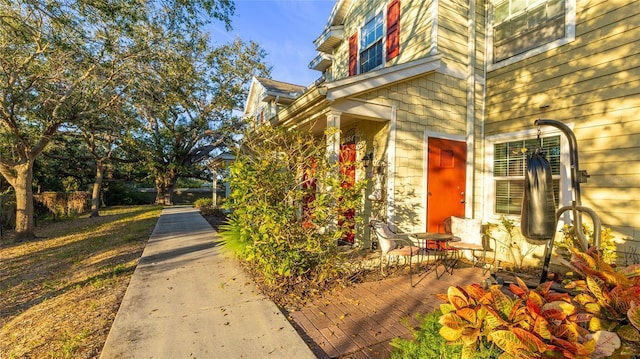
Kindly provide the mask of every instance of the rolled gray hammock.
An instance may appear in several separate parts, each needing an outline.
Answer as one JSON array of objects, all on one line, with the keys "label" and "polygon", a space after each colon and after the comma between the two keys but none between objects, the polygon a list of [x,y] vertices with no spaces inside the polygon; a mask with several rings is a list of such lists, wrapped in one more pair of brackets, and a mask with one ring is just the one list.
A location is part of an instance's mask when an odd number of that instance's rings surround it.
[{"label": "rolled gray hammock", "polygon": [[532,153],[527,155],[525,175],[524,191],[521,218],[521,232],[524,237],[535,242],[545,241],[553,238],[556,230],[556,212],[552,180],[551,167],[544,153],[541,149],[537,149]]}]

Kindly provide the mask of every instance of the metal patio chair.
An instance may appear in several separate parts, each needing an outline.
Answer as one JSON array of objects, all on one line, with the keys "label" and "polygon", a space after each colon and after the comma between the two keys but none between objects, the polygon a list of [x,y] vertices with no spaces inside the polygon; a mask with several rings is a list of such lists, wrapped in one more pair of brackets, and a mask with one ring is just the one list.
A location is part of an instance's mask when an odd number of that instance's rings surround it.
[{"label": "metal patio chair", "polygon": [[378,240],[381,255],[380,260],[380,265],[381,275],[385,275],[383,263],[386,256],[387,259],[386,265],[389,265],[390,258],[395,256],[396,258],[403,257],[406,265],[408,261],[409,267],[409,271],[410,283],[413,288],[412,273],[412,258],[420,253],[420,248],[414,245],[412,241],[397,234],[392,231],[385,222],[377,220],[372,220],[370,224]]},{"label": "metal patio chair", "polygon": [[[495,265],[496,259],[496,250],[491,248],[482,231],[482,224],[480,220],[452,216],[446,218],[443,223],[445,233],[449,233],[461,240],[452,241],[447,243],[448,248],[454,256],[454,261],[453,268],[462,257],[465,251],[470,253],[469,261],[470,259],[473,266],[481,266],[484,275]],[[493,252],[494,256],[493,261],[489,264],[486,258],[487,252]]]}]

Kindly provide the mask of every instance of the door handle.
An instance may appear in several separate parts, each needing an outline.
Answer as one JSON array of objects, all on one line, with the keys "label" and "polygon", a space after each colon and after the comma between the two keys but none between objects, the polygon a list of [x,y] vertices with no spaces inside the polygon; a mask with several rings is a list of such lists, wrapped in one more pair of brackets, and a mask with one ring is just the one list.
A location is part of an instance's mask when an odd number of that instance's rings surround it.
[{"label": "door handle", "polygon": [[466,203],[465,200],[460,200],[460,203],[464,203],[462,204]]}]

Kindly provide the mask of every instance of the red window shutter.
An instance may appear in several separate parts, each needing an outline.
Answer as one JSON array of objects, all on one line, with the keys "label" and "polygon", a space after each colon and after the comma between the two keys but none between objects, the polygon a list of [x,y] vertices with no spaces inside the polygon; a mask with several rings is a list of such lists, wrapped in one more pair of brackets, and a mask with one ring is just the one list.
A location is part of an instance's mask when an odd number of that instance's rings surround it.
[{"label": "red window shutter", "polygon": [[356,32],[349,39],[349,76],[353,76],[357,74],[357,70],[358,48],[358,37]]},{"label": "red window shutter", "polygon": [[400,31],[400,0],[393,0],[388,4],[387,11],[387,39],[386,48],[387,46],[386,59],[387,61],[392,59],[398,55],[400,50],[400,41],[399,37]]},{"label": "red window shutter", "polygon": [[315,201],[316,197],[317,181],[316,177],[317,173],[317,161],[312,157],[309,164],[305,164],[303,173],[302,184],[302,188],[305,192],[302,203],[303,207],[302,211],[303,227],[310,228],[314,226],[313,221],[313,212],[310,204]]}]

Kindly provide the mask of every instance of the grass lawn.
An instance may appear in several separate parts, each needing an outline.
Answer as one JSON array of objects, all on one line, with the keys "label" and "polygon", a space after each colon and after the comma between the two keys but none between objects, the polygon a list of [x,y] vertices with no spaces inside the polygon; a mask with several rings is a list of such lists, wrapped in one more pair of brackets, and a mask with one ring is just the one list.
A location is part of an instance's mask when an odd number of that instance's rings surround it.
[{"label": "grass lawn", "polygon": [[110,207],[101,211],[98,218],[81,217],[42,225],[36,229],[37,240],[12,244],[11,232],[0,240],[0,357],[4,359],[13,358],[95,358],[99,356],[130,279],[162,209],[158,206]]}]

